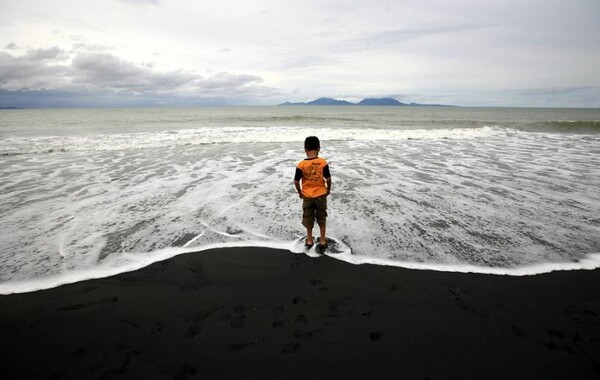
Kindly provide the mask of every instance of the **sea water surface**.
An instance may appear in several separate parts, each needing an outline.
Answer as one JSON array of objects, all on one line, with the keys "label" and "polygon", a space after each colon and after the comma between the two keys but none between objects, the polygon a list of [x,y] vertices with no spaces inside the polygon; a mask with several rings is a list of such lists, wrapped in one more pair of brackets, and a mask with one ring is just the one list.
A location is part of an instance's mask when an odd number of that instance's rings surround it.
[{"label": "sea water surface", "polygon": [[296,163],[304,157],[303,139],[316,134],[322,141],[321,155],[329,161],[334,187],[329,200],[328,234],[337,242],[338,252],[330,255],[352,263],[371,263],[428,269],[517,275],[541,273],[561,269],[588,269],[600,265],[600,110],[426,107],[270,107],[30,110],[0,110],[0,294],[28,291],[135,269],[181,253],[225,246],[266,246],[302,252],[301,200],[297,197],[292,182]]}]

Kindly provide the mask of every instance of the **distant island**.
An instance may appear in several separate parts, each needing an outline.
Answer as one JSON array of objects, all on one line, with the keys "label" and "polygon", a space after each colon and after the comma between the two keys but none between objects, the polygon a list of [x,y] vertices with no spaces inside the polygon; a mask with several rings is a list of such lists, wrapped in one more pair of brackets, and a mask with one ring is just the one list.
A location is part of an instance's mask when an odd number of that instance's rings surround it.
[{"label": "distant island", "polygon": [[435,104],[403,103],[393,98],[366,98],[357,103],[353,103],[343,100],[323,97],[309,102],[286,102],[278,105],[281,106],[330,106],[347,105],[370,106],[435,106],[452,107],[447,105]]},{"label": "distant island", "polygon": [[335,105],[355,105],[352,103],[344,100],[340,100],[329,98],[325,98],[324,97],[308,102],[286,102],[279,105],[286,106],[293,106],[316,105],[324,105],[328,106]]}]

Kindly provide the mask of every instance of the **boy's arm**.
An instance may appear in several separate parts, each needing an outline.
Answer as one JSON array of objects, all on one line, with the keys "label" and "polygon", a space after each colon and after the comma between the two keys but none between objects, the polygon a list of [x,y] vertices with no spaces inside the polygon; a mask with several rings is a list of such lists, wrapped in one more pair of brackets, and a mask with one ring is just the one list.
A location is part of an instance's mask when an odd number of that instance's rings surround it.
[{"label": "boy's arm", "polygon": [[331,191],[332,182],[331,180],[331,176],[329,168],[329,164],[325,165],[323,172],[323,175],[326,181],[327,190],[327,194],[325,195],[329,195]]},{"label": "boy's arm", "polygon": [[302,198],[301,188],[299,180],[300,181],[302,177],[302,172],[300,168],[298,167],[296,167],[296,169],[294,179],[294,184],[296,189],[298,193],[300,198]]},{"label": "boy's arm", "polygon": [[300,186],[300,182],[295,180],[294,183],[296,189],[298,193],[300,198],[302,198],[301,188]]}]

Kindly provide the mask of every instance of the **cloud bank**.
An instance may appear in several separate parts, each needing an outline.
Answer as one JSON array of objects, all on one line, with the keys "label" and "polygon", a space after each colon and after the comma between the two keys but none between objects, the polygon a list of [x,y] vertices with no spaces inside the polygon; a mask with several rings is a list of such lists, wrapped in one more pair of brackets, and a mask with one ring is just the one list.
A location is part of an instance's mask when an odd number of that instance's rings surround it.
[{"label": "cloud bank", "polygon": [[[44,106],[43,98],[55,96],[72,103],[85,93],[89,99],[95,95],[105,103],[110,94],[114,94],[115,104],[139,104],[140,98],[156,103],[173,104],[186,103],[211,104],[218,100],[228,99],[226,103],[243,103],[251,99],[258,99],[274,95],[278,91],[262,84],[264,79],[254,75],[219,72],[205,77],[185,70],[157,71],[146,65],[137,64],[120,58],[110,53],[77,50],[71,58],[65,50],[55,47],[32,49],[19,56],[0,51],[0,89],[2,93],[0,107],[17,104],[23,105],[28,94],[37,106]],[[127,99],[138,96],[137,100]],[[11,103],[11,93],[15,102]],[[57,101],[48,101],[55,105]]]},{"label": "cloud bank", "polygon": [[600,2],[587,0],[551,0],[459,1],[322,0],[255,2],[224,0],[216,2],[143,0],[108,0],[100,2],[78,2],[71,0],[47,0],[43,2],[4,2],[0,16],[0,87],[5,97],[29,94],[38,102],[40,94],[81,94],[76,99],[97,97],[102,105],[112,96],[119,105],[124,99],[178,102],[185,98],[192,103],[218,99],[225,104],[275,104],[285,101],[305,101],[324,96],[356,101],[364,97],[381,97],[405,93],[404,102],[432,102],[459,105],[600,107],[600,22]]}]

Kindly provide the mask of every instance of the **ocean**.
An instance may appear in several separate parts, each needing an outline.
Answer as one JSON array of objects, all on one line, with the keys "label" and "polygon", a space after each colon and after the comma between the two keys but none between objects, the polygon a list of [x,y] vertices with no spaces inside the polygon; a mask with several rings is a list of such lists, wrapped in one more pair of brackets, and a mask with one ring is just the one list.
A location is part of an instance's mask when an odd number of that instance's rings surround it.
[{"label": "ocean", "polygon": [[304,254],[301,203],[293,188],[294,165],[304,157],[303,140],[311,134],[321,138],[321,156],[329,161],[334,187],[329,200],[328,234],[335,243],[335,250],[328,255],[354,264],[369,263],[421,269],[515,275],[531,275],[556,270],[592,269],[600,265],[600,110],[437,107],[283,107],[264,107],[14,110],[0,110],[0,294],[31,291],[132,270],[179,254],[221,247],[249,246],[272,247]]}]

